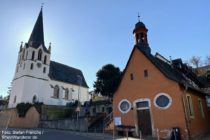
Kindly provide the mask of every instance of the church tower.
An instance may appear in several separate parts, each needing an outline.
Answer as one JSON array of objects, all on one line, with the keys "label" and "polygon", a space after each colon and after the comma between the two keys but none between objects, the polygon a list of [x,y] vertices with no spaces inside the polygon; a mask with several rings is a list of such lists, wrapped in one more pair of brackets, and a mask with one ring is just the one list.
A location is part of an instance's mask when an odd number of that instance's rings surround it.
[{"label": "church tower", "polygon": [[17,104],[23,102],[42,102],[45,92],[49,86],[48,82],[49,80],[48,74],[49,74],[50,57],[51,51],[51,46],[47,49],[45,45],[44,39],[43,18],[42,11],[42,7],[32,32],[29,39],[27,43],[23,44],[22,42],[20,48],[18,55],[18,58],[16,66],[16,69],[13,81],[12,82],[12,88],[9,103],[9,107],[16,107]]}]

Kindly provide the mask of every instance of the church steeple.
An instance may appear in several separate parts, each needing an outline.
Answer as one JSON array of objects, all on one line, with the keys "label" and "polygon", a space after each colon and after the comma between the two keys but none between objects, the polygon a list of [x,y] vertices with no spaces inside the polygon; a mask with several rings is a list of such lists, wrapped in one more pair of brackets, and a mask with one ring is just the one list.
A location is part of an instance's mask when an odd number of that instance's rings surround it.
[{"label": "church steeple", "polygon": [[42,8],[41,8],[40,12],[34,27],[30,37],[28,43],[34,47],[37,48],[41,45],[45,46],[44,45],[44,36],[43,23]]},{"label": "church steeple", "polygon": [[140,21],[140,18],[139,20],[135,25],[135,29],[134,27],[133,33],[135,37],[135,45],[136,45],[142,49],[149,53],[151,52],[151,50],[149,46],[147,38],[147,34],[148,30],[143,22]]},{"label": "church steeple", "polygon": [[133,33],[135,36],[135,44],[140,44],[138,43],[144,44],[148,44],[147,39],[147,34],[148,30],[144,24],[144,23],[139,20],[135,25],[135,27],[133,31]]}]

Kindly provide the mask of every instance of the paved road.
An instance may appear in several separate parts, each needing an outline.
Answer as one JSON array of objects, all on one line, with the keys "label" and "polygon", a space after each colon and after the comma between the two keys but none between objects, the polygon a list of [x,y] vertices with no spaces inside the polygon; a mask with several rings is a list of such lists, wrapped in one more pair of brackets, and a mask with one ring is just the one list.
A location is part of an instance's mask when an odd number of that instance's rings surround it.
[{"label": "paved road", "polygon": [[[2,138],[0,134],[0,140],[41,140],[113,140],[112,135],[108,134],[96,133],[88,133],[69,131],[62,130],[48,129],[13,129],[9,128],[11,129],[4,130],[1,132],[2,136]],[[199,138],[199,140],[210,140],[210,133],[203,137]],[[119,138],[119,137],[115,140],[126,140],[128,139],[125,137],[123,137]],[[128,138],[129,140],[138,140],[140,139],[132,138]],[[150,139],[144,139],[147,140],[154,140],[154,138]]]},{"label": "paved road", "polygon": [[105,136],[101,134],[93,134],[83,133],[68,131],[52,130],[45,130],[43,136],[42,134],[39,138],[39,140],[59,140],[57,139],[64,140],[101,140],[99,139],[107,140],[111,140],[110,138],[112,137],[108,136]]}]

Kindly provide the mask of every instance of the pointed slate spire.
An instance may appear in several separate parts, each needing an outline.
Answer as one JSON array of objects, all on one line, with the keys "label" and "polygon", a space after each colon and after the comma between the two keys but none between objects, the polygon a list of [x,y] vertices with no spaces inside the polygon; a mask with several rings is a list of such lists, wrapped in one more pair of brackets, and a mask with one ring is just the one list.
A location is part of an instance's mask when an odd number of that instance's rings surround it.
[{"label": "pointed slate spire", "polygon": [[34,48],[38,48],[41,44],[44,46],[44,36],[43,23],[42,8],[41,6],[41,10],[38,17],[32,32],[30,37],[28,43],[34,47]]}]

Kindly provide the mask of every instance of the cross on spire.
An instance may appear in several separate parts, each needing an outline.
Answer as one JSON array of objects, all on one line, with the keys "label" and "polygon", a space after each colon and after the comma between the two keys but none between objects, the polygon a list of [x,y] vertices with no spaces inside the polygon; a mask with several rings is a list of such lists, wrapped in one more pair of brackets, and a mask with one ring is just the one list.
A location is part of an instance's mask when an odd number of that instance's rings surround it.
[{"label": "cross on spire", "polygon": [[41,3],[41,10],[43,8],[44,4],[45,3]]}]

